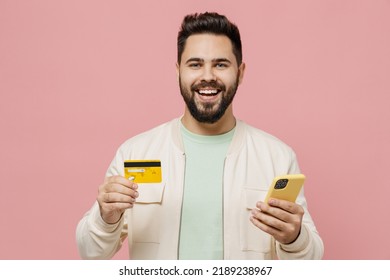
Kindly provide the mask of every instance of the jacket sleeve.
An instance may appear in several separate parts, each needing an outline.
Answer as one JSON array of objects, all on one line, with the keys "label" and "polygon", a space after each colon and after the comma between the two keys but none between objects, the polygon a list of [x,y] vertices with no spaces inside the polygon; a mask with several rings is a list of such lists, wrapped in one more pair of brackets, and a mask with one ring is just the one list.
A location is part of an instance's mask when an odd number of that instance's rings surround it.
[{"label": "jacket sleeve", "polygon": [[[76,239],[79,252],[82,259],[111,259],[121,247],[123,242],[127,236],[128,232],[127,226],[126,211],[117,224],[108,224],[101,218],[99,206],[96,200],[91,209],[83,216],[78,225],[76,231]],[[120,149],[119,149],[106,174],[106,177],[117,175],[123,176],[123,157]]]},{"label": "jacket sleeve", "polygon": [[[323,242],[308,211],[307,204],[304,194],[303,188],[297,199],[297,203],[301,205],[304,209],[304,214],[300,233],[297,239],[293,243],[289,244],[280,244],[277,240],[275,246],[276,248],[276,252],[279,259],[322,259],[324,251],[324,247]],[[291,166],[289,172],[291,174],[295,174],[300,173],[300,171],[296,158],[295,154],[292,150],[292,157]]]},{"label": "jacket sleeve", "polygon": [[124,214],[116,224],[107,224],[101,217],[98,203],[96,201],[92,208],[86,213],[77,226],[76,237],[79,253],[82,259],[111,259],[121,247],[123,242],[127,235],[127,226],[125,222]]},{"label": "jacket sleeve", "polygon": [[307,224],[303,223],[300,234],[296,241],[290,244],[285,245],[278,242],[276,242],[276,251],[279,259],[294,259],[301,260],[308,259],[313,260],[318,259],[322,259],[324,250],[322,241],[317,232],[310,229],[310,228]]}]

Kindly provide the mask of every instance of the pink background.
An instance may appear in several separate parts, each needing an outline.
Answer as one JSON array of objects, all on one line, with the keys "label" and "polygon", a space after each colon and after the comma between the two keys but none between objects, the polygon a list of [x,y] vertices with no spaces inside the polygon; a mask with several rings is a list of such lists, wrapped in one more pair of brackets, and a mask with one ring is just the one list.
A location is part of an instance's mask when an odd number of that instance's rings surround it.
[{"label": "pink background", "polygon": [[[225,14],[240,27],[247,74],[235,100],[235,114],[241,119],[277,136],[295,149],[303,172],[307,175],[306,192],[310,210],[325,244],[325,259],[390,259],[390,186],[389,168],[390,144],[390,1],[325,0],[321,1],[214,1],[102,1],[0,0],[0,126],[1,130],[0,195],[0,259],[79,259],[74,237],[76,225],[95,200],[97,189],[117,148],[125,139],[182,114],[184,106],[179,93],[175,72],[177,31],[184,15],[191,12],[216,11]],[[127,258],[126,247],[115,258]]]}]

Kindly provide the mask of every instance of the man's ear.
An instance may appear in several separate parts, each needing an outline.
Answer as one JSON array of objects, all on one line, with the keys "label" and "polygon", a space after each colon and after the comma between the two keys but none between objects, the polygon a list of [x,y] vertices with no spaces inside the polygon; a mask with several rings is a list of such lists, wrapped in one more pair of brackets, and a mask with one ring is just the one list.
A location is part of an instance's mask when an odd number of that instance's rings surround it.
[{"label": "man's ear", "polygon": [[179,64],[180,63],[176,62],[176,68],[177,82],[179,82],[180,68]]},{"label": "man's ear", "polygon": [[238,84],[240,85],[242,82],[244,75],[245,71],[245,67],[246,67],[244,62],[242,62],[238,70],[239,70],[239,74],[238,72],[239,77]]}]

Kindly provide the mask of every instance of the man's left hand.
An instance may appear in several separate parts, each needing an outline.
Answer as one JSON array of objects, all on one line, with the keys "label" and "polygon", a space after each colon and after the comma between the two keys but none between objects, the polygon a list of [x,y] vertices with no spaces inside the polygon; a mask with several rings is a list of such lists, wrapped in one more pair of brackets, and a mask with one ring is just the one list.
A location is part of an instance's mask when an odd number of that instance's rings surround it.
[{"label": "man's left hand", "polygon": [[294,242],[298,237],[300,232],[304,210],[300,205],[288,201],[271,198],[268,203],[260,202],[260,201],[256,203],[256,208],[252,210],[250,220],[255,226],[274,237],[279,242],[283,244],[288,244]]}]

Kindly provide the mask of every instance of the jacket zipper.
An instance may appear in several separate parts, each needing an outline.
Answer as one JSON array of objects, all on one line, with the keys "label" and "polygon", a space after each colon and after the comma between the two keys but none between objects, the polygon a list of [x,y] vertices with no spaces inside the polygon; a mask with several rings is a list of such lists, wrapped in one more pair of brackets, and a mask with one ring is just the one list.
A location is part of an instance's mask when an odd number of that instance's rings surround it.
[{"label": "jacket zipper", "polygon": [[180,240],[181,226],[183,206],[184,194],[185,176],[186,160],[186,156],[184,152],[182,155],[183,166],[182,179],[182,189],[181,187],[182,192],[181,203],[180,211],[179,228],[178,237],[177,254],[177,258],[179,261],[179,256]]},{"label": "jacket zipper", "polygon": [[226,163],[227,157],[225,157],[224,161],[222,177],[222,246],[222,258],[224,261],[225,257],[225,218],[224,208],[225,202],[225,181],[225,177]]}]

